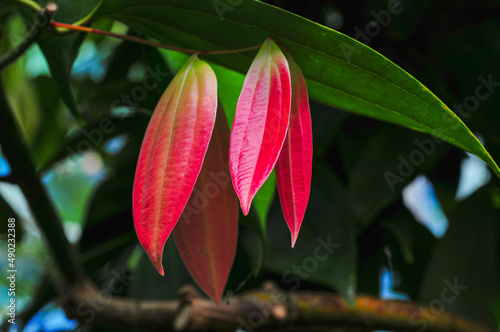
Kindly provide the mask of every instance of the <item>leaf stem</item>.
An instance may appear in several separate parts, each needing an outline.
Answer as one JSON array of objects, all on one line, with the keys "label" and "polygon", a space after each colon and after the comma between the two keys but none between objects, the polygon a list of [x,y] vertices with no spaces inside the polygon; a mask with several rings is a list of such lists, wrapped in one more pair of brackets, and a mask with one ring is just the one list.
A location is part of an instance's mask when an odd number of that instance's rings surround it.
[{"label": "leaf stem", "polygon": [[249,47],[237,49],[229,50],[201,50],[178,47],[157,42],[155,42],[142,38],[134,36],[120,34],[88,27],[74,25],[58,22],[51,22],[51,26],[55,28],[61,28],[71,30],[97,34],[102,35],[146,45],[185,53],[206,55],[208,54],[212,55],[227,54],[244,52],[260,48],[261,45],[257,45]]},{"label": "leaf stem", "polygon": [[[50,22],[52,16],[57,9],[57,5],[50,3],[44,8],[38,10],[35,17],[35,21],[32,26],[28,33],[25,37],[15,48],[8,52],[0,56],[0,70],[1,70],[9,65],[17,59],[36,41],[38,37],[44,29]],[[33,8],[35,6],[30,5],[31,1],[21,0],[16,0]]]}]

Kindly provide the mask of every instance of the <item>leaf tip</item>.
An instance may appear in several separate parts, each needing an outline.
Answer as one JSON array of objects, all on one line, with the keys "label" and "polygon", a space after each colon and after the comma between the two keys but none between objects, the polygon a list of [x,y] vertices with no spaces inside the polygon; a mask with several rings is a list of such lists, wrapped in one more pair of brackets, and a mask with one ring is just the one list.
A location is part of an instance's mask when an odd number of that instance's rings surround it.
[{"label": "leaf tip", "polygon": [[241,208],[244,215],[247,216],[249,212],[250,207],[250,203],[247,203],[241,202]]},{"label": "leaf tip", "polygon": [[161,261],[161,257],[159,260],[153,261],[152,262],[154,266],[157,270],[161,276],[163,276],[165,275],[163,267]]},{"label": "leaf tip", "polygon": [[296,241],[298,237],[298,233],[294,234],[292,232],[291,237],[291,246],[293,249],[296,243]]},{"label": "leaf tip", "polygon": [[249,212],[253,198],[254,197],[250,198],[251,197],[247,194],[236,191],[236,193],[240,203],[240,207],[244,215],[247,216]]}]

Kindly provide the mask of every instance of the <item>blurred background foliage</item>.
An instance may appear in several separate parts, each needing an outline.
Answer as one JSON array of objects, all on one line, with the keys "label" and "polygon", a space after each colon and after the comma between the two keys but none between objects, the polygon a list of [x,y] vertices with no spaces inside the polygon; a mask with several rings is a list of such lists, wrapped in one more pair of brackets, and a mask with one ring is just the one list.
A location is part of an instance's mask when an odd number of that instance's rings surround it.
[{"label": "blurred background foliage", "polygon": [[[495,327],[500,323],[499,229],[500,187],[482,161],[446,143],[435,143],[430,136],[374,120],[353,115],[311,102],[314,140],[314,165],[311,198],[301,233],[294,249],[289,247],[289,234],[280,209],[273,175],[259,194],[249,216],[240,216],[241,223],[237,255],[227,288],[227,297],[246,289],[259,287],[264,280],[274,280],[285,289],[333,290],[351,301],[356,293],[371,294],[382,298],[418,301],[426,305],[439,298],[448,280],[468,287],[460,296],[446,306],[446,310]],[[118,295],[149,299],[173,299],[180,285],[193,282],[179,257],[173,241],[168,241],[164,254],[165,278],[158,275],[140,246],[134,232],[131,210],[132,183],[140,145],[152,110],[173,75],[185,59],[184,55],[93,35],[71,33],[58,40],[45,32],[40,41],[15,63],[1,72],[6,92],[44,183],[62,219],[67,236],[77,247],[87,272],[101,288],[118,273],[126,280]],[[476,91],[482,77],[500,81],[500,0],[463,1],[400,0],[403,10],[384,26],[376,21],[375,16],[387,8],[389,2],[381,0],[269,0],[272,4],[337,30],[363,42],[395,62],[425,85],[454,110]],[[19,220],[17,256],[20,307],[26,308],[35,302],[38,313],[26,324],[25,331],[53,331],[74,329],[78,323],[66,319],[55,298],[55,293],[39,291],[50,287],[45,277],[54,271],[40,235],[21,192],[16,185],[0,182],[0,218],[4,220],[14,216]],[[495,90],[462,120],[482,141],[495,159],[500,161],[500,91]],[[27,31],[23,19],[28,13],[4,0],[0,5],[0,53],[5,53],[22,40]],[[244,76],[214,65],[219,81],[220,98],[231,122]],[[97,1],[77,3],[61,0],[58,21],[72,22],[90,12]],[[433,142],[434,151],[406,175],[401,176],[401,166],[416,151],[426,152],[417,142]],[[327,240],[337,245],[326,261],[311,261],[314,249]],[[101,19],[92,25],[96,28],[137,35],[121,23]],[[155,75],[158,85],[143,95],[139,95],[145,77]],[[10,169],[7,161],[0,156],[0,176],[8,176]],[[380,32],[368,39],[358,36],[365,28]],[[6,248],[6,223],[2,223],[0,246]],[[388,183],[387,172],[400,176],[402,181]],[[3,297],[0,304],[0,319],[6,319]],[[83,128],[73,114],[82,114],[86,122]],[[0,293],[6,293],[6,278],[0,281]],[[6,266],[7,255],[0,255],[0,266]],[[98,330],[92,326],[80,326],[84,330]],[[103,130],[103,118],[111,130]]]}]

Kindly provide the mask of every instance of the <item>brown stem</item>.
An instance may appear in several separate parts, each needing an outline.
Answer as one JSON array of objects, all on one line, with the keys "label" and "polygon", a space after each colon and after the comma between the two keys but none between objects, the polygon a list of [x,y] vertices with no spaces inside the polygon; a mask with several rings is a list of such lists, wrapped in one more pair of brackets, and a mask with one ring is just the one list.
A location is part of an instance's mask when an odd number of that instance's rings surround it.
[{"label": "brown stem", "polygon": [[[298,331],[308,331],[314,329],[329,327],[345,327],[372,330],[378,329],[396,331],[418,331],[422,329],[422,318],[425,322],[426,332],[486,332],[491,331],[465,319],[444,313],[438,314],[429,309],[409,302],[385,301],[367,296],[359,296],[354,306],[350,308],[340,296],[330,293],[318,292],[270,290],[266,289],[244,293],[216,306],[214,302],[200,298],[193,289],[187,288],[181,289],[182,297],[179,301],[155,301],[110,297],[108,290],[98,291],[90,284],[86,283],[73,290],[64,301],[63,305],[69,317],[83,322],[104,325],[126,330],[137,329],[171,331],[234,331],[238,328],[248,331],[273,330],[288,328]],[[425,319],[430,312],[432,319]],[[101,304],[98,299],[107,299]]]},{"label": "brown stem", "polygon": [[211,50],[200,50],[178,47],[161,43],[155,42],[149,40],[134,36],[120,34],[102,30],[81,26],[77,26],[69,24],[58,22],[51,22],[51,26],[55,28],[63,28],[71,30],[80,31],[88,33],[92,33],[102,35],[146,45],[185,53],[194,54],[198,53],[201,54],[212,54],[210,55],[237,53],[244,52],[256,49],[262,45],[258,45],[245,48],[230,50],[223,50],[219,51]]}]

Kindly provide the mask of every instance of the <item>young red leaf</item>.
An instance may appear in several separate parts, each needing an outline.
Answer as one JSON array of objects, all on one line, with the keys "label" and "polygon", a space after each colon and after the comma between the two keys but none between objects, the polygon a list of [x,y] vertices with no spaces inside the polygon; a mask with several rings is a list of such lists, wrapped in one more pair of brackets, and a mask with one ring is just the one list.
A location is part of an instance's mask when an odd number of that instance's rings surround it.
[{"label": "young red leaf", "polygon": [[312,128],[307,89],[306,82],[300,69],[290,56],[288,56],[291,76],[292,97],[289,127],[276,167],[277,183],[280,200],[285,219],[291,232],[291,237],[292,247],[294,246],[302,223],[309,198],[311,182],[313,146],[312,145]]},{"label": "young red leaf", "polygon": [[142,145],[137,166],[133,191],[133,212],[135,228],[140,242],[159,273],[163,276],[162,255],[164,245],[182,212],[192,191],[201,168],[214,126],[217,104],[217,84],[215,74],[208,64],[193,56],[182,68],[169,85],[158,103],[148,126]]},{"label": "young red leaf", "polygon": [[176,243],[184,263],[197,283],[218,305],[222,296],[236,252],[238,229],[238,200],[230,180],[228,160],[229,144],[229,130],[226,118],[221,106],[219,106],[213,134],[196,184],[183,213],[173,232]]},{"label": "young red leaf", "polygon": [[244,214],[248,214],[252,199],[270,174],[277,160],[285,138],[289,120],[291,95],[290,86],[290,74],[287,60],[279,48],[271,39],[267,39],[260,49],[247,74],[244,83],[237,105],[231,136],[229,157],[232,181],[237,194]]}]

